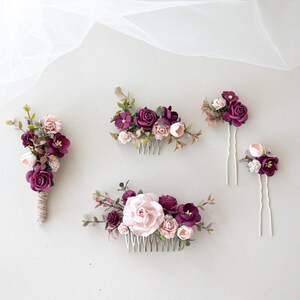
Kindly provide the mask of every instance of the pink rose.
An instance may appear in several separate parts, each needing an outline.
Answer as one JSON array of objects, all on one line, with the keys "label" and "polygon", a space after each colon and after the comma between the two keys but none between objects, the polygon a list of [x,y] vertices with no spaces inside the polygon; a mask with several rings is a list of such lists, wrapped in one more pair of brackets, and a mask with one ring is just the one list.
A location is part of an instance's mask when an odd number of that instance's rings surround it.
[{"label": "pink rose", "polygon": [[166,214],[165,219],[161,225],[162,226],[158,229],[161,234],[162,235],[167,239],[175,238],[174,237],[178,227],[178,224],[176,220],[171,216]]},{"label": "pink rose", "polygon": [[254,157],[259,157],[263,155],[264,149],[262,145],[258,143],[256,144],[252,144],[250,145],[248,150],[251,156]]},{"label": "pink rose", "polygon": [[185,130],[185,125],[183,123],[179,122],[175,123],[170,126],[170,134],[176,138],[179,138],[184,134]]},{"label": "pink rose", "polygon": [[118,136],[118,140],[123,144],[126,144],[131,141],[132,135],[132,133],[131,132],[121,131]]},{"label": "pink rose", "polygon": [[23,154],[21,158],[21,162],[24,166],[32,168],[35,166],[37,159],[37,158],[32,152],[28,152],[24,154]]},{"label": "pink rose", "polygon": [[157,122],[153,127],[152,132],[157,140],[161,140],[169,135],[169,126],[165,125],[159,125]]},{"label": "pink rose", "polygon": [[128,233],[129,231],[128,226],[123,223],[122,223],[118,226],[118,230],[121,235],[124,235]]},{"label": "pink rose", "polygon": [[61,122],[59,122],[57,118],[51,115],[48,115],[40,119],[40,123],[41,123],[46,134],[47,133],[52,133],[54,134],[60,131],[61,129]]},{"label": "pink rose", "polygon": [[212,102],[212,106],[217,110],[218,110],[226,106],[226,101],[222,98],[218,98],[216,99]]},{"label": "pink rose", "polygon": [[182,240],[186,240],[192,237],[193,233],[193,231],[192,227],[189,227],[185,225],[183,225],[178,229],[177,234],[177,236]]},{"label": "pink rose", "polygon": [[157,196],[151,193],[146,194],[141,194],[128,198],[123,211],[123,221],[125,225],[127,225],[134,235],[147,237],[148,236],[156,231],[164,220],[164,215],[162,206],[158,203],[159,199]]}]

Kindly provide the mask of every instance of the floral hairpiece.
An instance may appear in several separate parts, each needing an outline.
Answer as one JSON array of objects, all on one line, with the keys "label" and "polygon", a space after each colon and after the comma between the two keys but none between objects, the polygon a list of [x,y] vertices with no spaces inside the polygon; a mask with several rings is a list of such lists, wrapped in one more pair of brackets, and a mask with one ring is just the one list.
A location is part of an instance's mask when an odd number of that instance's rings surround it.
[{"label": "floral hairpiece", "polygon": [[117,140],[122,144],[132,143],[138,151],[138,153],[144,153],[153,154],[157,153],[160,154],[161,145],[163,140],[167,140],[168,144],[172,143],[173,139],[176,143],[175,150],[183,148],[188,142],[195,143],[201,134],[201,131],[193,134],[190,130],[192,126],[186,126],[181,120],[177,112],[173,111],[171,106],[167,107],[161,106],[154,111],[146,107],[136,110],[134,107],[135,99],[130,96],[129,93],[125,95],[121,88],[119,86],[114,90],[116,95],[121,98],[121,102],[118,102],[118,105],[121,109],[117,111],[111,120],[119,130],[119,133],[111,133],[112,137]]},{"label": "floral hairpiece", "polygon": [[85,217],[83,221],[83,226],[96,225],[100,223],[104,223],[109,235],[115,238],[120,235],[124,235],[128,252],[143,251],[168,251],[182,250],[185,246],[189,246],[192,240],[193,233],[195,228],[200,231],[205,230],[210,234],[213,230],[210,224],[206,226],[201,220],[200,210],[204,211],[205,205],[214,205],[214,200],[210,194],[208,199],[200,205],[196,206],[192,203],[178,205],[176,198],[169,195],[163,195],[159,197],[152,193],[143,193],[142,189],[137,192],[129,189],[127,180],[126,184],[120,182],[118,191],[122,193],[121,197],[114,200],[105,192],[99,192],[98,190],[93,194],[93,198],[96,203],[96,208],[101,206],[105,208],[106,213],[102,216],[100,220],[96,217],[91,218]]},{"label": "floral hairpiece", "polygon": [[32,190],[38,192],[37,206],[38,210],[38,222],[43,223],[47,220],[47,206],[48,192],[54,184],[53,180],[55,171],[56,173],[60,166],[59,159],[68,153],[68,148],[70,145],[70,141],[61,132],[61,122],[55,117],[51,115],[47,115],[43,117],[38,121],[34,122],[36,114],[30,114],[31,107],[26,104],[23,108],[27,114],[25,117],[27,125],[25,130],[23,127],[23,123],[14,119],[6,122],[6,125],[15,126],[17,130],[22,132],[21,138],[23,146],[30,150],[21,157],[21,163],[32,170],[28,171],[26,175],[26,179],[29,183]]},{"label": "floral hairpiece", "polygon": [[270,150],[258,143],[256,144],[251,144],[247,150],[245,154],[246,154],[244,158],[239,161],[242,162],[247,162],[248,170],[252,173],[258,174],[260,189],[260,199],[259,222],[259,236],[263,235],[262,234],[262,221],[263,199],[263,189],[261,176],[266,174],[267,206],[268,204],[269,217],[270,235],[273,236],[272,212],[270,204],[269,189],[268,185],[269,177],[273,176],[277,170],[277,166],[279,162],[279,158],[272,154]]},{"label": "floral hairpiece", "polygon": [[231,147],[230,145],[231,137],[231,125],[235,126],[234,127],[234,150],[235,172],[235,185],[239,184],[238,183],[238,177],[236,149],[236,140],[237,128],[246,122],[248,118],[248,110],[246,106],[239,101],[239,97],[232,91],[223,91],[221,97],[217,98],[211,102],[204,100],[202,106],[202,112],[206,114],[206,120],[209,126],[217,125],[217,122],[222,121],[228,123],[228,152],[226,164],[226,184],[228,185],[228,179],[230,151]]}]

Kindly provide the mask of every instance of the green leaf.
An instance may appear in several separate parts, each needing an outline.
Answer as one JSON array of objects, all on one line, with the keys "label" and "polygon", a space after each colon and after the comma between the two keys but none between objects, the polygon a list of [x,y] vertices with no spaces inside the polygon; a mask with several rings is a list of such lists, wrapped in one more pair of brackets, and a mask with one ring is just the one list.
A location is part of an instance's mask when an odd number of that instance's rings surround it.
[{"label": "green leaf", "polygon": [[35,129],[34,125],[29,124],[28,126],[27,124],[27,128],[32,130]]},{"label": "green leaf", "polygon": [[125,105],[124,107],[123,103],[119,102],[117,102],[117,104],[120,108],[125,109]]},{"label": "green leaf", "polygon": [[162,111],[162,107],[161,106],[156,109],[156,114],[160,117],[162,117],[162,113],[163,115]]},{"label": "green leaf", "polygon": [[99,190],[96,190],[94,194],[99,197],[101,195]]},{"label": "green leaf", "polygon": [[84,221],[83,219],[83,226],[85,227],[91,222],[87,221]]},{"label": "green leaf", "polygon": [[99,223],[99,221],[95,215],[93,219],[94,219],[94,222]]},{"label": "green leaf", "polygon": [[133,98],[132,97],[129,101],[130,105],[131,105],[135,103],[135,99]]},{"label": "green leaf", "polygon": [[118,138],[119,134],[117,133],[110,133],[110,134],[116,141]]},{"label": "green leaf", "polygon": [[21,129],[22,129],[23,125],[21,121],[19,121],[18,124],[18,128]]},{"label": "green leaf", "polygon": [[138,194],[143,194],[143,191],[140,189],[137,194],[140,195]]},{"label": "green leaf", "polygon": [[37,113],[33,113],[31,116],[31,120],[33,120],[35,118],[36,114]]},{"label": "green leaf", "polygon": [[122,91],[121,86],[120,88],[119,86],[115,88],[115,94],[119,96],[120,95],[122,95]]},{"label": "green leaf", "polygon": [[31,108],[30,106],[26,104],[27,105],[24,105],[23,109],[24,111],[29,112]]},{"label": "green leaf", "polygon": [[14,121],[10,120],[7,120],[6,122],[6,126],[7,125],[9,126],[14,125]]}]

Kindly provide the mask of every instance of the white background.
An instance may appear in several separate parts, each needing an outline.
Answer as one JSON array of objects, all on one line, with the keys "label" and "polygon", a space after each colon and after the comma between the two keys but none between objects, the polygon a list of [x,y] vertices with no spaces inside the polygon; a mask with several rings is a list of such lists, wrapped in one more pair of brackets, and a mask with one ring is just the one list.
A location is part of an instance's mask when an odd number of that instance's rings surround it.
[{"label": "white background", "polygon": [[[1,137],[0,202],[0,267],[0,300],[41,299],[161,299],[262,300],[299,299],[300,235],[299,222],[299,123],[300,67],[291,72],[275,70],[228,61],[178,56],[158,50],[146,44],[100,26],[95,26],[79,49],[52,63],[32,90],[0,108]],[[97,188],[108,191],[114,197],[118,182],[131,179],[131,188],[159,194],[172,194],[181,202],[198,202],[212,191],[218,203],[203,215],[206,222],[214,221],[215,234],[198,233],[192,246],[178,253],[127,254],[123,239],[108,241],[106,232],[100,227],[82,228],[81,223],[82,215],[89,213],[101,214],[101,209],[95,210],[91,194]],[[207,96],[211,101],[224,90],[236,91],[249,110],[249,122],[238,131],[238,157],[242,156],[249,143],[260,142],[270,147],[280,160],[278,173],[270,179],[270,193],[274,216],[274,238],[269,238],[266,213],[263,237],[258,238],[258,214],[259,200],[258,177],[248,172],[245,166],[239,165],[239,187],[225,187],[225,164],[227,141],[227,127],[221,124],[209,129],[200,110],[202,99]],[[26,169],[19,162],[19,158],[24,152],[18,133],[2,124],[9,118],[23,116],[22,105],[29,103],[39,116],[46,113],[57,115],[63,122],[63,132],[73,141],[69,153],[62,161],[62,167],[55,177],[55,186],[50,193],[48,222],[41,226],[35,223],[35,195],[25,180]],[[165,145],[160,156],[138,156],[131,145],[120,146],[108,135],[115,127],[108,121],[117,109],[114,88],[119,85],[129,89],[137,101],[137,105],[153,107],[172,104],[186,122],[193,122],[195,129],[203,128],[204,134],[197,144],[174,153],[172,146]]]}]

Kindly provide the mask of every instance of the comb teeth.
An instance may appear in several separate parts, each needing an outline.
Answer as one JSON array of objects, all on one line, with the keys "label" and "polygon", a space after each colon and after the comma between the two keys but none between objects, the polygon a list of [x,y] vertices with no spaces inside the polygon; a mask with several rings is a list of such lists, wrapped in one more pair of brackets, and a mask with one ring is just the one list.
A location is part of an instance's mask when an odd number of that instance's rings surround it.
[{"label": "comb teeth", "polygon": [[162,241],[156,234],[152,234],[147,237],[136,236],[131,232],[129,231],[125,236],[125,241],[128,252],[157,252],[161,251],[162,252],[166,251],[167,252],[180,251],[183,249],[182,245],[181,240],[176,237]]},{"label": "comb teeth", "polygon": [[149,139],[148,143],[142,143],[139,149],[138,150],[138,154],[150,154],[154,155],[155,154],[160,155],[160,151],[162,142],[161,140],[157,140],[154,138],[150,140]]}]

